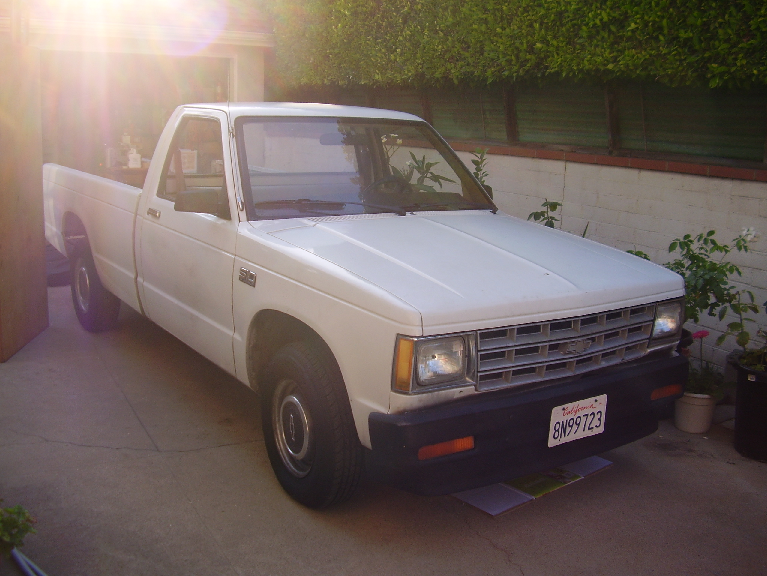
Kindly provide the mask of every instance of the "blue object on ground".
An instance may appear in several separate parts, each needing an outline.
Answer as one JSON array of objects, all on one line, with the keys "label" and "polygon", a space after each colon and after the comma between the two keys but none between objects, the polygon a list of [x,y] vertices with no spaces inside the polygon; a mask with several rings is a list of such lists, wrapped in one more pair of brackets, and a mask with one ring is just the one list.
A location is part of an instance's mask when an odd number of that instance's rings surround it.
[{"label": "blue object on ground", "polygon": [[11,556],[25,575],[26,576],[46,576],[46,574],[23,554],[16,549],[11,550]]}]

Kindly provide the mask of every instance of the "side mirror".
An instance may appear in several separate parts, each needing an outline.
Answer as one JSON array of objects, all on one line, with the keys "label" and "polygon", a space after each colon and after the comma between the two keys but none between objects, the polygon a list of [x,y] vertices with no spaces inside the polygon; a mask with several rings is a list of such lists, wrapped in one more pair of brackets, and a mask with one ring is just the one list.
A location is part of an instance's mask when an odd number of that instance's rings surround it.
[{"label": "side mirror", "polygon": [[177,192],[174,209],[181,212],[205,213],[214,215],[227,220],[231,218],[228,202],[228,198],[225,188],[217,187],[197,187]]}]

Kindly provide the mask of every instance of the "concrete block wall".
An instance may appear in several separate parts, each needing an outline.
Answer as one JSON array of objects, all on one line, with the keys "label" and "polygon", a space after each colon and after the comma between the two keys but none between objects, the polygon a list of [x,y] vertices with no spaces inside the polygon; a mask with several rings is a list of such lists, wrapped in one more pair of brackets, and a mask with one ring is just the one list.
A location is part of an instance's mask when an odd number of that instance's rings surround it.
[{"label": "concrete block wall", "polygon": [[[752,291],[760,305],[767,300],[767,183],[734,179],[565,161],[502,155],[488,155],[487,183],[493,187],[496,203],[503,212],[525,219],[532,212],[540,209],[545,199],[564,203],[559,213],[563,230],[580,235],[587,229],[586,238],[624,250],[637,249],[646,252],[654,262],[662,264],[673,259],[667,248],[672,240],[689,233],[693,235],[715,229],[718,242],[729,244],[745,227],[752,227],[762,234],[746,254],[733,251],[728,258],[742,269],[743,277],[732,279],[735,285]],[[690,330],[706,329],[712,334],[704,340],[703,358],[724,368],[726,355],[737,346],[731,337],[721,347],[714,344],[717,338],[735,317],[730,315],[722,322],[704,315],[699,325],[688,323]],[[767,316],[763,313],[755,319],[767,330]],[[470,153],[458,152],[466,164],[470,166]],[[698,355],[697,342],[693,354]]]}]

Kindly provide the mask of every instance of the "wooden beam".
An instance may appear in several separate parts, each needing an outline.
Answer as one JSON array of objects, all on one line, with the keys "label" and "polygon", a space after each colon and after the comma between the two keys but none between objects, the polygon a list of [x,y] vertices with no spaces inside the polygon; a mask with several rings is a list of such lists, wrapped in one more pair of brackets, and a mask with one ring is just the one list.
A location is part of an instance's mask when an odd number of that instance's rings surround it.
[{"label": "wooden beam", "polygon": [[619,123],[617,99],[614,88],[610,84],[605,84],[604,90],[607,123],[608,143],[608,150],[611,155],[620,148],[620,138]]},{"label": "wooden beam", "polygon": [[7,57],[0,58],[0,78],[14,80],[0,83],[0,362],[4,362],[48,326],[47,292],[44,247],[42,183],[41,99],[40,92],[39,51],[23,45],[23,33],[13,35],[16,42],[0,37],[0,53]]},{"label": "wooden beam", "polygon": [[377,108],[376,90],[372,88],[368,87],[364,89],[366,102],[365,106],[372,108]]},{"label": "wooden beam", "polygon": [[504,88],[504,104],[506,123],[506,129],[507,141],[512,144],[519,142],[519,135],[516,106],[516,89],[514,85],[509,85]]},{"label": "wooden beam", "polygon": [[422,110],[422,118],[431,125],[433,125],[433,116],[431,99],[428,92],[425,89],[420,92],[420,99]]},{"label": "wooden beam", "polygon": [[766,135],[765,140],[764,150],[763,161],[766,165],[767,163],[767,137]]}]

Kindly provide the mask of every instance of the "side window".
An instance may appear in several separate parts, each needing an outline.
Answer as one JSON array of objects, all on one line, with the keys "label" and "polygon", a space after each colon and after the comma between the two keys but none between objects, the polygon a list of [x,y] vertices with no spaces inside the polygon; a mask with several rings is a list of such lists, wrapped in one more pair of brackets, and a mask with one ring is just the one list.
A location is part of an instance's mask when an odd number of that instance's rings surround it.
[{"label": "side window", "polygon": [[178,191],[183,190],[213,188],[220,190],[226,196],[223,162],[222,131],[218,120],[206,118],[189,118],[181,124],[174,138],[164,165],[164,171],[158,187],[157,196],[175,202]]}]

